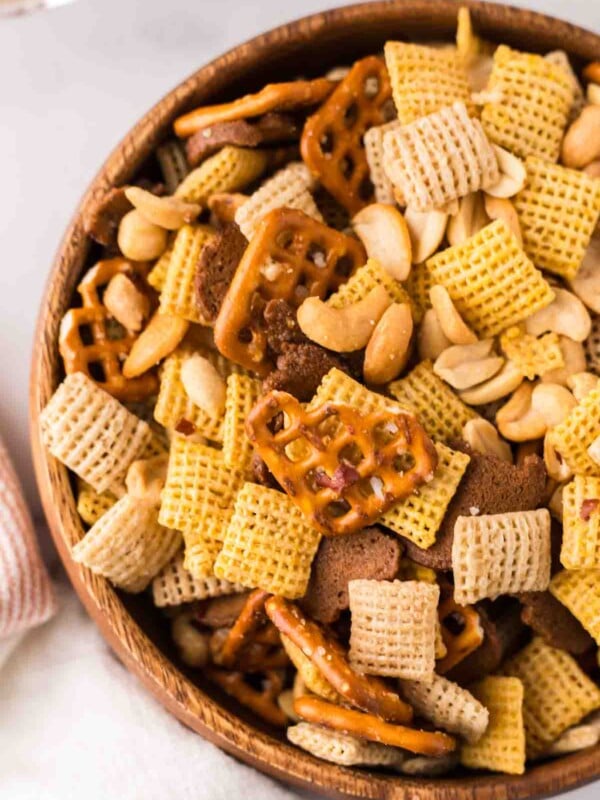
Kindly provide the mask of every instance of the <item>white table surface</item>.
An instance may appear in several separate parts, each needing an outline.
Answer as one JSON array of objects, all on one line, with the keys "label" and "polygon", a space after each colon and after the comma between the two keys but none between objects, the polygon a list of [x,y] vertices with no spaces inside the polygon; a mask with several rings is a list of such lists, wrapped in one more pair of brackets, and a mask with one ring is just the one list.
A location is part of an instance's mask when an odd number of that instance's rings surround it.
[{"label": "white table surface", "polygon": [[[344,3],[331,0],[91,0],[77,0],[72,5],[19,18],[0,19],[0,381],[0,430],[12,452],[35,517],[41,513],[33,476],[28,437],[28,369],[34,324],[49,266],[64,229],[79,197],[105,157],[131,125],[159,98],[200,65],[226,49],[270,27],[311,12]],[[521,5],[560,16],[600,32],[600,0],[521,0]],[[573,800],[591,800],[598,795],[598,785],[568,795]],[[46,542],[44,549],[51,556],[51,548]]]}]

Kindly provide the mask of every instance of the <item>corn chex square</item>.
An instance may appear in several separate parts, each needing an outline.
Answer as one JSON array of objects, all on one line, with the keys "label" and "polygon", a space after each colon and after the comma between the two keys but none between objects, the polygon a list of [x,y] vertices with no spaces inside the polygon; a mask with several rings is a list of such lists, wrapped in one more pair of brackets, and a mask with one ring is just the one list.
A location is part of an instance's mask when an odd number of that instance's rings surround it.
[{"label": "corn chex square", "polygon": [[177,531],[169,530],[158,523],[156,508],[143,504],[126,494],[102,516],[73,548],[72,555],[75,561],[83,564],[94,572],[105,577],[114,585],[134,594],[143,591],[153,578],[181,547],[181,534]]},{"label": "corn chex square", "polygon": [[245,426],[246,418],[261,394],[262,386],[260,381],[245,375],[233,373],[227,379],[225,410],[223,429],[223,457],[226,464],[247,472],[251,470],[253,447],[246,433]]},{"label": "corn chex square", "polygon": [[369,128],[363,138],[365,153],[370,172],[370,178],[374,188],[375,200],[379,203],[395,205],[396,199],[394,188],[383,167],[383,137],[386,132],[400,128],[402,124],[398,119],[387,123]]},{"label": "corn chex square", "polygon": [[290,742],[317,757],[329,762],[344,766],[362,765],[367,766],[394,766],[400,764],[404,757],[402,751],[396,748],[361,739],[311,723],[301,722],[287,728],[286,735]]},{"label": "corn chex square", "polygon": [[600,182],[580,171],[553,164],[539,158],[529,157],[526,161],[527,180],[523,189],[514,197],[514,205],[518,215],[523,237],[523,246],[526,253],[536,265],[569,280],[574,278],[581,264],[595,228],[600,212]]},{"label": "corn chex square", "polygon": [[195,578],[184,566],[183,553],[179,553],[168,563],[152,581],[152,588],[153,602],[157,607],[178,606],[184,603],[222,596],[244,591],[244,587],[239,584],[233,584],[228,581],[217,578],[213,575],[202,578]]},{"label": "corn chex square", "polygon": [[89,484],[78,478],[77,501],[77,511],[82,520],[88,525],[92,525],[116,503],[118,498],[113,493],[108,490],[101,493],[96,492]]},{"label": "corn chex square", "polygon": [[268,162],[268,154],[263,150],[244,148],[233,146],[225,146],[186,176],[176,189],[175,196],[185,201],[196,203],[205,206],[209,197],[213,194],[221,192],[236,192],[255,181],[266,169]]},{"label": "corn chex square", "polygon": [[387,41],[384,48],[385,59],[391,83],[394,102],[398,113],[398,119],[404,124],[437,111],[457,101],[464,102],[472,112],[471,97],[467,74],[456,52],[452,49],[442,49],[396,41]]},{"label": "corn chex square", "polygon": [[434,374],[431,362],[423,361],[404,377],[390,384],[389,391],[400,404],[409,408],[415,413],[430,437],[437,441],[448,441],[462,438],[462,432],[465,424],[479,415],[463,403],[456,395],[439,377]]},{"label": "corn chex square", "polygon": [[445,287],[463,319],[481,338],[493,337],[551,303],[555,296],[550,286],[523,251],[514,235],[503,220],[496,220],[468,239],[462,244],[447,248],[428,260],[427,265],[435,283]]},{"label": "corn chex square", "polygon": [[388,130],[383,137],[383,165],[386,175],[393,185],[399,188],[407,206],[422,212],[441,209],[449,203],[473,192],[493,186],[499,180],[500,174],[495,150],[485,135],[479,121],[470,118],[464,103],[456,103],[405,125]]},{"label": "corn chex square", "polygon": [[407,279],[403,285],[412,300],[413,308],[416,309],[415,321],[420,321],[427,310],[431,308],[430,291],[436,282],[429,269],[426,261],[413,265]]},{"label": "corn chex square", "polygon": [[564,570],[553,576],[550,583],[549,590],[579,621],[600,647],[600,569],[578,569],[576,570]]},{"label": "corn chex square", "polygon": [[400,283],[395,280],[380,264],[376,259],[369,259],[366,264],[358,269],[326,302],[334,308],[343,308],[364,299],[374,288],[381,285],[385,288],[394,303],[407,303],[412,306],[411,299]]},{"label": "corn chex square", "polygon": [[596,388],[587,394],[572,410],[563,421],[551,429],[547,435],[550,441],[575,474],[591,476],[600,476],[600,465],[589,456],[588,448],[600,434],[600,388]]},{"label": "corn chex square", "polygon": [[486,730],[489,720],[488,710],[466,689],[442,676],[435,674],[432,682],[426,683],[418,681],[403,681],[401,685],[402,694],[415,711],[421,716],[431,721],[436,727],[459,735],[469,742],[474,743],[482,737]]},{"label": "corn chex square", "polygon": [[314,396],[310,402],[309,408],[320,406],[328,402],[344,404],[359,410],[362,414],[367,415],[375,411],[385,409],[402,408],[406,407],[383,395],[369,389],[339,369],[334,367],[324,376]]},{"label": "corn chex square", "polygon": [[550,514],[546,508],[533,511],[523,511],[491,515],[471,516],[459,516],[455,524],[452,554],[452,564],[454,575],[454,599],[461,605],[467,605],[485,598],[493,599],[501,595],[527,591],[541,591],[547,589],[550,578]]},{"label": "corn chex square", "polygon": [[600,478],[581,475],[577,475],[563,490],[563,535],[560,559],[562,564],[569,570],[590,569],[600,569]]},{"label": "corn chex square", "polygon": [[167,247],[161,256],[156,261],[147,278],[149,284],[160,293],[163,290],[170,261],[173,250],[174,236],[171,235]]},{"label": "corn chex square", "polygon": [[448,506],[456,491],[470,460],[469,455],[454,450],[439,442],[435,445],[438,456],[438,464],[432,480],[424,484],[406,498],[400,501],[379,518],[379,522],[396,533],[405,537],[423,549],[431,547],[435,542],[437,533],[444,517]]},{"label": "corn chex square", "polygon": [[161,313],[180,317],[194,323],[205,323],[195,299],[195,278],[198,260],[203,247],[211,238],[214,234],[214,229],[207,225],[195,224],[186,224],[179,229],[175,237],[171,254],[167,266],[160,299],[160,309]]},{"label": "corn chex square", "polygon": [[353,580],[348,583],[351,628],[349,658],[354,667],[363,673],[430,682],[434,679],[437,612],[439,597],[439,586],[416,581],[399,581]]},{"label": "corn chex square", "polygon": [[526,333],[521,326],[513,326],[505,331],[500,338],[500,345],[507,358],[514,363],[527,379],[532,380],[537,376],[541,376],[547,372],[564,367],[564,359],[558,334],[554,332],[547,333],[539,337]]},{"label": "corn chex square", "polygon": [[42,412],[40,418],[42,438],[50,453],[100,494],[122,480],[132,462],[142,457],[142,453],[152,438],[152,432],[148,424],[131,413],[117,400],[98,386],[83,373],[77,372],[67,376],[59,386]]},{"label": "corn chex square", "polygon": [[303,514],[286,494],[261,486],[245,482],[236,498],[233,514],[225,534],[223,547],[218,556],[214,568],[217,577],[240,583],[249,588],[259,588],[292,600],[304,595],[309,580],[311,564],[322,535],[306,523]]},{"label": "corn chex square", "polygon": [[477,769],[485,769],[519,775],[524,773],[526,757],[524,724],[523,719],[523,703],[524,691],[522,682],[518,678],[494,676],[489,676],[470,688],[473,694],[489,711],[489,722],[486,732],[476,743],[465,744],[461,750],[460,760],[464,766]]},{"label": "corn chex square", "polygon": [[574,659],[564,651],[550,647],[539,637],[535,637],[532,642],[506,663],[502,670],[504,674],[521,679],[524,687],[524,705],[523,710],[528,758],[533,758],[544,752],[551,743],[570,727],[580,722],[583,717],[600,707],[600,690],[580,668]]},{"label": "corn chex square", "polygon": [[522,158],[533,155],[551,162],[557,162],[560,146],[574,98],[573,86],[564,69],[550,62],[542,56],[515,50],[501,44],[495,51],[493,69],[487,88],[498,98],[485,104],[482,110],[481,118],[484,129],[492,141]]}]

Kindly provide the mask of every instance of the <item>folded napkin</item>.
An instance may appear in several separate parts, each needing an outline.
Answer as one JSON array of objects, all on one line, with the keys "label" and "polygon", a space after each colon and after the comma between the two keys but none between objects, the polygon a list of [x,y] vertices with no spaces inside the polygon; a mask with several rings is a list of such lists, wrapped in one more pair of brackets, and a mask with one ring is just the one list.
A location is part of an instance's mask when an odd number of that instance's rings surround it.
[{"label": "folded napkin", "polygon": [[27,508],[21,487],[4,444],[0,437],[0,644],[5,644],[0,649],[0,653],[15,644],[20,633],[47,620],[56,611],[56,602],[49,578],[39,552],[31,518]]}]

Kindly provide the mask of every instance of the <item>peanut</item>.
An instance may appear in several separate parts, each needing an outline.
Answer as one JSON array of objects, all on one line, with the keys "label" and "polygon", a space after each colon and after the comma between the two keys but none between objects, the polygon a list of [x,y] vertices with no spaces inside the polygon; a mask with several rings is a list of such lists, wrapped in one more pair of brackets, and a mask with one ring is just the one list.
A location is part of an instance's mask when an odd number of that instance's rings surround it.
[{"label": "peanut", "polygon": [[162,228],[148,221],[137,209],[133,210],[124,215],[120,222],[117,237],[119,248],[124,256],[134,261],[143,261],[156,259],[163,253],[167,245],[167,232]]},{"label": "peanut", "polygon": [[587,165],[583,170],[584,173],[591,177],[596,179],[600,178],[600,159],[593,161]]},{"label": "peanut", "polygon": [[425,311],[417,336],[417,348],[420,359],[435,361],[441,353],[449,347],[451,343],[444,333],[434,308],[431,308]]},{"label": "peanut", "polygon": [[545,373],[541,378],[542,382],[557,383],[563,385],[567,385],[569,377],[574,374],[585,371],[586,367],[586,358],[583,345],[579,342],[575,342],[567,336],[560,336],[560,346],[564,362],[564,366]]},{"label": "peanut", "polygon": [[550,383],[541,383],[534,387],[531,398],[531,406],[543,419],[548,429],[554,427],[560,423],[577,404],[577,402],[570,391],[562,385]]},{"label": "peanut", "polygon": [[139,460],[132,463],[127,473],[125,481],[128,494],[141,502],[155,506],[159,506],[161,502],[161,494],[166,479],[168,460],[168,455],[164,454],[148,459]]},{"label": "peanut", "polygon": [[125,188],[125,196],[148,222],[167,230],[176,230],[185,224],[193,222],[200,214],[201,206],[195,203],[190,203],[172,196],[160,197],[139,187],[132,186]]},{"label": "peanut", "polygon": [[489,379],[500,370],[504,362],[504,358],[490,355],[494,340],[488,339],[468,345],[457,345],[447,348],[436,360],[433,368],[435,373],[457,390],[468,389]]},{"label": "peanut", "polygon": [[510,441],[521,442],[540,438],[544,436],[547,429],[547,425],[541,413],[533,407],[531,402],[534,386],[531,382],[524,382],[514,393],[506,404],[497,412],[496,419],[497,428],[504,437]]},{"label": "peanut", "polygon": [[451,246],[459,245],[475,234],[489,223],[488,215],[486,213],[482,196],[480,192],[474,192],[464,197],[460,200],[458,212],[450,218],[447,226],[446,233],[448,241]]},{"label": "peanut", "polygon": [[566,379],[566,383],[578,403],[594,389],[598,388],[600,382],[600,378],[591,372],[583,371],[583,372],[572,374]]},{"label": "peanut", "polygon": [[553,517],[562,523],[563,519],[563,492],[565,484],[562,483],[557,486],[552,494],[548,503],[548,507]]},{"label": "peanut", "polygon": [[543,455],[546,468],[549,477],[561,483],[567,481],[571,478],[573,473],[568,465],[560,455],[553,444],[551,436],[545,435],[544,442]]},{"label": "peanut", "polygon": [[410,353],[410,346],[413,330],[413,323],[411,309],[408,304],[400,304],[394,303],[387,308],[376,325],[366,348],[364,362],[364,377],[366,382],[378,385],[386,383],[397,377],[406,364]]},{"label": "peanut", "polygon": [[590,83],[587,88],[586,96],[589,103],[593,105],[600,105],[600,84],[596,83]]},{"label": "peanut", "polygon": [[570,287],[580,300],[590,309],[596,313],[600,313],[600,236],[596,235],[591,239],[580,267],[576,275],[570,283]]},{"label": "peanut", "polygon": [[438,285],[434,285],[430,290],[430,299],[444,333],[449,340],[454,344],[460,344],[465,345],[477,342],[477,336],[465,323],[456,308],[448,292],[444,286]]},{"label": "peanut", "polygon": [[483,383],[460,393],[460,397],[465,403],[476,406],[494,402],[514,391],[520,386],[524,379],[523,374],[513,362],[508,360],[497,374],[490,379]]},{"label": "peanut", "polygon": [[495,456],[500,459],[509,463],[513,462],[512,452],[509,444],[500,437],[497,430],[493,424],[481,417],[470,420],[464,425],[462,439],[476,452]]},{"label": "peanut", "polygon": [[591,328],[591,318],[585,306],[577,296],[564,289],[554,287],[555,298],[549,305],[533,314],[525,320],[526,331],[534,336],[538,336],[549,331],[568,337],[577,342],[583,342],[589,335]]},{"label": "peanut", "polygon": [[223,379],[214,366],[208,359],[196,353],[186,358],[181,366],[181,381],[188,397],[194,405],[200,408],[213,418],[219,418],[223,412],[225,407],[226,387]]},{"label": "peanut", "polygon": [[189,322],[179,317],[163,314],[157,311],[134,343],[122,369],[124,377],[129,378],[137,377],[150,369],[167,356],[174,351],[185,335],[189,327]]},{"label": "peanut", "polygon": [[412,264],[418,264],[423,262],[437,251],[444,237],[448,221],[448,214],[437,210],[425,212],[421,212],[409,207],[405,210],[404,218],[408,228],[411,241],[412,255]]},{"label": "peanut", "polygon": [[361,209],[352,220],[352,228],[362,242],[369,258],[373,258],[395,279],[401,281],[406,280],[410,272],[412,260],[412,248],[410,235],[407,223],[401,213],[393,206],[380,203],[374,203]]},{"label": "peanut", "polygon": [[493,146],[498,160],[498,164],[500,171],[500,178],[498,182],[492,186],[485,187],[486,194],[496,198],[508,198],[513,196],[523,189],[526,179],[526,170],[523,161],[508,151],[501,147],[494,144]]},{"label": "peanut", "polygon": [[218,192],[211,195],[207,201],[208,207],[211,212],[212,217],[219,223],[235,222],[235,216],[238,209],[247,201],[249,196],[245,194],[239,193]]},{"label": "peanut", "polygon": [[189,666],[197,668],[205,667],[208,663],[210,654],[208,634],[200,631],[193,623],[194,615],[192,611],[185,611],[174,618],[171,623],[171,632],[173,640],[178,649],[182,661]]},{"label": "peanut", "polygon": [[307,297],[297,310],[297,318],[300,328],[308,338],[324,347],[337,352],[350,352],[361,349],[366,346],[380,318],[391,303],[391,299],[383,286],[377,286],[365,298],[351,305],[338,309],[329,306],[316,297]]},{"label": "peanut", "polygon": [[513,204],[509,199],[493,197],[484,193],[484,205],[487,216],[492,220],[503,219],[516,238],[522,248],[523,242],[522,231],[517,213]]},{"label": "peanut", "polygon": [[150,300],[147,294],[140,290],[131,279],[125,273],[117,273],[110,281],[105,290],[103,297],[103,303],[105,307],[114,318],[129,331],[137,332],[142,329],[144,321],[148,318],[150,311]]},{"label": "peanut", "polygon": [[562,162],[565,166],[576,169],[581,169],[600,157],[600,105],[587,105],[582,111],[580,115],[570,126],[563,140],[561,151]]}]

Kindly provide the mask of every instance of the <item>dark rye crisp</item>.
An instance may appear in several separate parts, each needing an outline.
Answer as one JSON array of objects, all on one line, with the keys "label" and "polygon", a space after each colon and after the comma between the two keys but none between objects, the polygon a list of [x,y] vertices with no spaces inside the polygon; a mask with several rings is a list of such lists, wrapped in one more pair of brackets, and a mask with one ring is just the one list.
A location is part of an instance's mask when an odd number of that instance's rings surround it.
[{"label": "dark rye crisp", "polygon": [[578,656],[594,646],[594,641],[568,609],[564,606],[549,591],[520,593],[516,596],[522,604],[521,619],[551,646],[571,653]]},{"label": "dark rye crisp", "polygon": [[330,624],[336,621],[342,612],[349,607],[348,590],[348,581],[356,579],[392,580],[398,572],[402,550],[400,542],[384,533],[375,526],[355,533],[323,539],[313,562],[308,589],[300,604],[305,612],[314,619],[322,623]]},{"label": "dark rye crisp", "polygon": [[83,226],[86,233],[96,242],[107,247],[114,246],[116,242],[118,228],[121,220],[133,207],[125,194],[125,187],[109,189],[97,204],[90,209],[83,219]]},{"label": "dark rye crisp", "polygon": [[323,377],[334,367],[346,371],[344,364],[341,360],[316,344],[308,343],[307,344],[287,345],[284,350],[276,359],[276,369],[269,374],[263,382],[263,392],[267,393],[272,390],[279,390],[289,392],[302,402],[308,402],[314,395]]},{"label": "dark rye crisp", "polygon": [[535,455],[528,455],[521,466],[515,466],[492,455],[479,454],[473,451],[464,442],[453,442],[450,446],[454,449],[468,454],[471,459],[456,493],[449,505],[437,535],[435,544],[425,551],[408,540],[404,540],[408,557],[420,564],[438,570],[452,570],[452,549],[455,522],[459,516],[484,515],[537,509],[543,502],[545,497],[546,471],[543,460]]},{"label": "dark rye crisp", "polygon": [[236,223],[228,223],[204,245],[200,254],[195,277],[195,295],[198,308],[207,322],[213,322],[217,316],[230,283],[248,243]]}]

